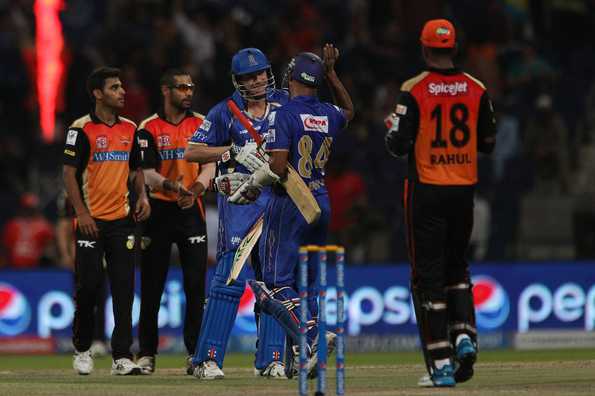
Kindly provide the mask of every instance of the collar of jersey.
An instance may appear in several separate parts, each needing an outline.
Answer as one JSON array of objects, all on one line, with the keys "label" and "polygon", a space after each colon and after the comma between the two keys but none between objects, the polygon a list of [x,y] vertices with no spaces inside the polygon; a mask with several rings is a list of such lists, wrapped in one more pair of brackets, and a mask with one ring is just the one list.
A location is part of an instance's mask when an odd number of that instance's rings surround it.
[{"label": "collar of jersey", "polygon": [[185,115],[179,123],[175,124],[172,123],[168,121],[164,112],[163,108],[160,108],[157,113],[158,117],[162,119],[163,121],[175,126],[177,126],[181,124],[187,117],[191,117],[193,114],[191,110],[190,109],[186,110]]},{"label": "collar of jersey", "polygon": [[112,125],[110,125],[102,121],[95,113],[94,109],[91,109],[90,114],[91,120],[92,118],[93,123],[106,125],[107,126],[111,128],[112,127],[115,125],[120,123],[121,121],[119,116],[117,114],[116,117],[116,122]]},{"label": "collar of jersey", "polygon": [[304,102],[313,102],[318,100],[318,97],[315,95],[302,95],[291,98],[294,100],[296,100]]}]

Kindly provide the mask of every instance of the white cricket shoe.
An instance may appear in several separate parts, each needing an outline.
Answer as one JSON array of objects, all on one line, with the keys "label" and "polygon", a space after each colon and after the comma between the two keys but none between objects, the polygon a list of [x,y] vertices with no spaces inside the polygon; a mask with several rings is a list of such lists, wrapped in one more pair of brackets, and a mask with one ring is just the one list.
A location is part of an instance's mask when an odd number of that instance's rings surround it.
[{"label": "white cricket shoe", "polygon": [[267,378],[278,379],[287,379],[285,372],[285,366],[282,362],[278,361],[272,361],[266,368],[262,370],[255,368],[254,371],[255,376],[259,376]]},{"label": "white cricket shoe", "polygon": [[86,350],[88,351],[82,352],[75,351],[73,358],[73,367],[76,372],[80,375],[87,375],[91,373],[94,368],[94,364],[93,357],[90,350]]},{"label": "white cricket shoe", "polygon": [[119,358],[121,359],[114,360],[111,367],[111,375],[141,375],[141,368],[131,360],[128,358]]},{"label": "white cricket shoe", "polygon": [[208,360],[204,362],[195,367],[193,374],[196,378],[206,380],[223,379],[224,375],[223,371],[219,368],[216,362],[212,360]]},{"label": "white cricket shoe", "polygon": [[417,385],[421,387],[433,387],[434,385],[429,374],[424,374],[418,381]]},{"label": "white cricket shoe", "polygon": [[155,365],[156,361],[154,356],[143,356],[138,359],[137,360],[136,364],[140,367],[141,371],[142,374],[149,375],[154,373],[155,369]]}]

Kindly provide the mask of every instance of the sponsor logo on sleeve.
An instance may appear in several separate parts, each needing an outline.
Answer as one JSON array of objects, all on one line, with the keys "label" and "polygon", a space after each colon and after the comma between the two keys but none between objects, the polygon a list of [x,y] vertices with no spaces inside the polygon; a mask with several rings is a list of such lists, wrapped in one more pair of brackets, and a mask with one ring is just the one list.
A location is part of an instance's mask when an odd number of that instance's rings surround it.
[{"label": "sponsor logo on sleeve", "polygon": [[268,119],[269,127],[270,127],[274,126],[276,117],[276,112],[272,112],[271,114],[270,112]]},{"label": "sponsor logo on sleeve", "polygon": [[74,130],[68,130],[66,141],[66,144],[69,145],[74,145],[76,144],[76,140],[78,135],[78,131]]},{"label": "sponsor logo on sleeve", "polygon": [[401,115],[406,115],[407,113],[407,106],[399,104],[396,106],[395,113]]},{"label": "sponsor logo on sleeve", "polygon": [[199,129],[200,130],[204,130],[202,131],[208,132],[209,131],[211,126],[211,122],[209,120],[205,119],[202,123]]},{"label": "sponsor logo on sleeve", "polygon": [[267,143],[274,143],[276,139],[276,131],[273,127],[271,130],[270,128],[265,136],[266,142]]},{"label": "sponsor logo on sleeve", "polygon": [[299,114],[302,121],[305,131],[315,131],[319,132],[328,133],[328,126],[329,122],[327,116],[316,116],[309,114]]}]

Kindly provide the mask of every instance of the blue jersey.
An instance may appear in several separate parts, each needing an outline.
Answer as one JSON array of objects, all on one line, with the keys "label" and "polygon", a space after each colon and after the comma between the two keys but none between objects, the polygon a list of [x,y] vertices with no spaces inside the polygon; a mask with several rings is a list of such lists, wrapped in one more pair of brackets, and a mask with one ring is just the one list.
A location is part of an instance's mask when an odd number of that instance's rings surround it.
[{"label": "blue jersey", "polygon": [[321,102],[316,96],[299,96],[294,98],[281,108],[272,113],[269,117],[269,128],[266,138],[266,151],[283,150],[289,150],[289,163],[293,166],[316,196],[327,192],[324,185],[325,165],[329,157],[333,141],[346,125],[347,120],[341,108],[329,103]]},{"label": "blue jersey", "polygon": [[[218,248],[217,256],[237,248],[239,244],[251,227],[262,214],[270,196],[270,188],[265,190],[254,204],[248,205],[237,205],[227,202],[227,197],[218,194],[219,227]],[[190,139],[191,144],[205,144],[213,147],[226,146],[233,143],[238,146],[242,146],[249,142],[254,141],[246,129],[237,119],[229,109],[227,105],[228,97],[211,109],[199,128]],[[254,118],[249,113],[244,113],[250,120],[255,129],[263,136],[268,129],[268,116],[274,110],[285,104],[289,100],[286,91],[280,90],[274,90],[267,98],[267,111],[262,119]],[[218,174],[237,172],[249,173],[244,166],[233,161],[217,163]],[[237,90],[231,97],[241,110],[247,108]]]}]

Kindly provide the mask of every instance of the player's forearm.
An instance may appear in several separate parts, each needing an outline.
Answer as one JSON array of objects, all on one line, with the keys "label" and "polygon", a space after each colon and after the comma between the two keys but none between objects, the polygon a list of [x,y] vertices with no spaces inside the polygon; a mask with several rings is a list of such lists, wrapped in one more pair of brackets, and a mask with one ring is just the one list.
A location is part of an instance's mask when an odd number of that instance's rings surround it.
[{"label": "player's forearm", "polygon": [[350,121],[354,118],[355,112],[353,103],[349,94],[334,70],[329,73],[327,73],[326,77],[330,87],[333,98],[336,102],[336,104],[344,110],[344,113],[348,121]]},{"label": "player's forearm", "polygon": [[209,147],[205,145],[199,144],[190,144],[186,149],[184,154],[184,158],[189,162],[198,162],[199,164],[203,164],[220,161],[222,155],[230,149],[230,146]]},{"label": "player's forearm", "polygon": [[139,199],[146,198],[145,179],[143,169],[139,167],[135,170],[134,185],[135,191]]},{"label": "player's forearm", "polygon": [[149,169],[143,169],[143,173],[145,181],[145,184],[149,187],[151,191],[155,191],[164,190],[164,181],[167,179],[153,168]]},{"label": "player's forearm", "polygon": [[84,203],[81,196],[79,183],[76,179],[76,168],[66,165],[63,168],[63,177],[66,190],[69,199],[74,209],[77,216],[83,213],[88,212],[88,209]]},{"label": "player's forearm", "polygon": [[270,162],[269,164],[270,170],[282,179],[287,175],[288,155],[288,151],[284,150],[274,151],[270,152]]},{"label": "player's forearm", "polygon": [[216,164],[213,162],[212,162],[201,165],[199,174],[196,180],[196,182],[201,184],[203,188],[203,192],[209,188],[211,181],[215,176],[216,170]]}]

